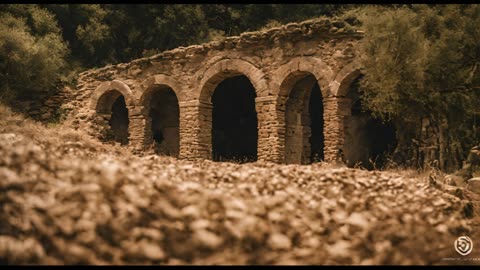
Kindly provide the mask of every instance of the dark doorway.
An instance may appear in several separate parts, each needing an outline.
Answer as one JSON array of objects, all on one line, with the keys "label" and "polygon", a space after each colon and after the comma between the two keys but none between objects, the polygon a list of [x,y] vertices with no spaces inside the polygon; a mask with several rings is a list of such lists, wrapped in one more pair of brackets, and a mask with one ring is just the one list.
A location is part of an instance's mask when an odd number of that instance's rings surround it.
[{"label": "dark doorway", "polygon": [[311,133],[310,142],[311,150],[310,163],[318,162],[324,160],[324,136],[323,131],[324,125],[323,112],[323,100],[320,88],[317,81],[311,92],[309,103],[309,110],[311,126]]},{"label": "dark doorway", "polygon": [[252,162],[257,160],[257,139],[258,135],[257,120],[257,116],[255,108],[255,99],[256,95],[254,87],[246,76],[235,76],[224,80],[217,86],[212,97],[213,110],[212,121],[212,134],[213,160],[217,161]]},{"label": "dark doorway", "polygon": [[347,97],[351,99],[352,103],[351,112],[351,116],[346,118],[345,123],[345,136],[344,155],[346,163],[350,167],[358,166],[368,169],[381,169],[385,166],[389,156],[393,153],[397,144],[394,125],[390,122],[384,122],[380,119],[373,117],[371,111],[365,110],[362,104],[362,93],[359,87],[361,76],[351,84]]},{"label": "dark doorway", "polygon": [[150,100],[149,109],[149,116],[151,119],[151,130],[154,143],[154,149],[156,154],[171,156],[178,156],[179,150],[179,109],[178,100],[174,91],[170,88],[158,88],[160,89],[155,89],[149,98]]},{"label": "dark doorway", "polygon": [[109,121],[110,129],[109,139],[120,143],[124,145],[128,144],[128,124],[129,126],[128,110],[123,95],[119,95],[113,103],[111,111],[111,117]]}]

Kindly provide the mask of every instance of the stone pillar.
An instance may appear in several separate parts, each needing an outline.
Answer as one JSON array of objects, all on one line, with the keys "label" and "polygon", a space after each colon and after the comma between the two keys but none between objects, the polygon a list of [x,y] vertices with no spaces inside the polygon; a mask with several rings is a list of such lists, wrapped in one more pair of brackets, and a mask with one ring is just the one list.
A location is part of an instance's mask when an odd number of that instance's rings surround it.
[{"label": "stone pillar", "polygon": [[180,149],[179,158],[182,159],[192,160],[205,159],[212,159],[212,108],[213,108],[212,104],[195,100],[193,101],[179,102],[180,114],[179,124],[180,132]]},{"label": "stone pillar", "polygon": [[255,99],[258,124],[257,159],[259,161],[267,161],[277,163],[282,163],[284,160],[285,130],[284,111],[278,110],[277,105],[276,98],[272,96],[268,96],[264,97],[259,97]]},{"label": "stone pillar", "polygon": [[140,153],[144,152],[146,147],[148,144],[148,138],[152,139],[151,138],[151,130],[150,125],[151,119],[143,114],[143,106],[127,106],[129,113],[129,142],[128,144],[130,149],[135,153]]},{"label": "stone pillar", "polygon": [[284,152],[284,158],[283,162],[287,164],[300,164],[302,159],[303,143],[303,134],[302,117],[301,106],[304,104],[298,104],[300,103],[297,98],[293,97],[289,98],[283,96],[282,99],[279,99],[279,106],[283,114],[283,122],[285,129],[285,133],[281,135],[283,135],[284,141],[283,154]]},{"label": "stone pillar", "polygon": [[336,162],[338,161],[343,162],[343,149],[345,137],[344,131],[345,127],[345,117],[350,115],[351,106],[351,102],[349,98],[332,96],[323,98],[324,110],[324,157],[326,162]]}]

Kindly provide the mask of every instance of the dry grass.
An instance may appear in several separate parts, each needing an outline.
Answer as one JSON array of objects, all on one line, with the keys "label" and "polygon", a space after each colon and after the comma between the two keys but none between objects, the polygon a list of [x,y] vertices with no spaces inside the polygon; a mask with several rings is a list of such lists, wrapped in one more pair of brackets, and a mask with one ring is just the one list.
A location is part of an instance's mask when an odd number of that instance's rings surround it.
[{"label": "dry grass", "polygon": [[[470,198],[459,199],[433,186],[416,171],[371,171],[346,168],[338,164],[316,163],[312,165],[280,165],[263,162],[241,164],[205,161],[191,162],[153,155],[140,157],[131,154],[123,147],[103,144],[83,134],[81,130],[72,130],[60,124],[48,128],[17,115],[0,105],[0,264],[466,264],[461,261],[441,261],[446,257],[458,257],[452,243],[459,235],[468,235],[476,242],[478,220],[471,216],[478,207]],[[471,256],[480,257],[479,249],[474,249]]]}]

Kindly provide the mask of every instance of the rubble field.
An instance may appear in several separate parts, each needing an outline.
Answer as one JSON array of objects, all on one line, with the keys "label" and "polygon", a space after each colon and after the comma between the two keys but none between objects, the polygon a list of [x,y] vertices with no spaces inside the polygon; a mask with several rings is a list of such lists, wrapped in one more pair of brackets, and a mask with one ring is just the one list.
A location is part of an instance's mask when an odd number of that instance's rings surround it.
[{"label": "rubble field", "polygon": [[[429,173],[409,170],[369,171],[321,163],[310,165],[282,165],[260,162],[241,164],[206,161],[192,162],[157,156],[135,156],[120,146],[103,144],[79,132],[60,125],[48,127],[27,120],[2,107],[0,113],[0,264],[480,264],[479,195],[462,188],[447,192],[438,186]],[[473,251],[463,257],[454,250],[454,240],[464,235],[473,239]]]}]

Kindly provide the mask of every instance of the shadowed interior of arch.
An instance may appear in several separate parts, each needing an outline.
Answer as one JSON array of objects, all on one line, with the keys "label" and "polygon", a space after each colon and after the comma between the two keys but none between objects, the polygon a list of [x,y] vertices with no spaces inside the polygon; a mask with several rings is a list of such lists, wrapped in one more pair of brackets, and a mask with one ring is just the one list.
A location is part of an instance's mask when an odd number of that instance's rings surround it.
[{"label": "shadowed interior of arch", "polygon": [[106,134],[105,139],[107,141],[113,141],[118,142],[124,145],[128,144],[128,127],[129,123],[128,112],[126,105],[124,96],[117,90],[110,90],[102,95],[99,100],[97,106],[97,112],[103,114],[108,121],[108,127],[105,127]]},{"label": "shadowed interior of arch", "polygon": [[395,128],[392,122],[384,122],[380,119],[373,117],[370,111],[364,109],[362,105],[362,92],[360,91],[359,84],[362,76],[358,76],[350,85],[346,97],[351,99],[351,115],[345,119],[345,133],[344,156],[347,166],[351,167],[358,165],[370,170],[374,168],[374,164],[377,169],[381,169],[386,164],[388,156],[394,151],[396,144]]},{"label": "shadowed interior of arch", "polygon": [[251,162],[257,160],[257,139],[258,135],[257,122],[257,116],[255,108],[255,100],[256,94],[255,89],[252,84],[246,76],[241,75],[228,78],[219,83],[214,92],[211,99],[213,107],[212,118],[212,133],[213,161],[220,161]]},{"label": "shadowed interior of arch", "polygon": [[148,102],[148,116],[150,117],[151,121],[150,129],[155,153],[161,155],[165,155],[177,157],[179,153],[179,107],[178,100],[174,91],[168,87],[158,87],[152,90],[146,102]]},{"label": "shadowed interior of arch", "polygon": [[323,149],[324,147],[323,122],[323,101],[319,85],[315,77],[307,72],[293,78],[293,82],[288,95],[285,106],[285,163],[290,164],[307,164],[320,161],[324,159]]}]

